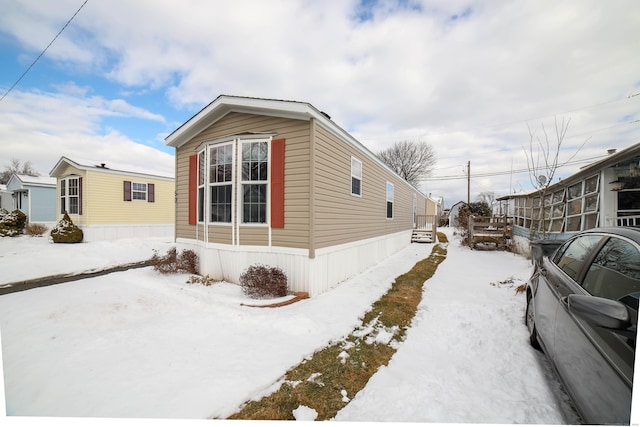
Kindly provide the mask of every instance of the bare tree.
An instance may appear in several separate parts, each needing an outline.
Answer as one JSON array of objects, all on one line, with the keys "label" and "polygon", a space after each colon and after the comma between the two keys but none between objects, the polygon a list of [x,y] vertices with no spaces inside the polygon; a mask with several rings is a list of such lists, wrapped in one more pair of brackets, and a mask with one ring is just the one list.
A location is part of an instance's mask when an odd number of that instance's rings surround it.
[{"label": "bare tree", "polygon": [[10,165],[5,166],[5,168],[0,174],[0,184],[7,184],[9,180],[13,174],[19,174],[31,176],[40,176],[36,171],[34,171],[29,160],[21,164],[20,160],[13,158]]},{"label": "bare tree", "polygon": [[483,202],[487,204],[492,211],[493,211],[493,207],[496,201],[496,193],[494,192],[489,191],[487,192],[483,192],[479,193],[476,199],[479,202]]},{"label": "bare tree", "polygon": [[527,122],[530,138],[528,151],[523,145],[523,149],[527,160],[527,165],[532,185],[537,190],[540,201],[540,208],[538,218],[532,211],[532,218],[530,230],[533,236],[536,231],[536,225],[542,233],[542,238],[546,237],[548,231],[547,226],[550,216],[545,207],[545,198],[547,189],[551,184],[558,169],[566,164],[574,158],[590,138],[587,138],[571,157],[563,163],[559,163],[559,155],[571,120],[570,117],[567,121],[563,118],[560,124],[556,116],[555,121],[555,141],[552,142],[543,123],[541,124],[542,132],[542,138],[537,134],[537,130],[532,130]]},{"label": "bare tree", "polygon": [[378,157],[386,164],[406,181],[416,187],[417,187],[420,181],[430,175],[436,162],[436,155],[431,145],[425,142],[401,141],[395,143],[390,147],[379,152]]}]

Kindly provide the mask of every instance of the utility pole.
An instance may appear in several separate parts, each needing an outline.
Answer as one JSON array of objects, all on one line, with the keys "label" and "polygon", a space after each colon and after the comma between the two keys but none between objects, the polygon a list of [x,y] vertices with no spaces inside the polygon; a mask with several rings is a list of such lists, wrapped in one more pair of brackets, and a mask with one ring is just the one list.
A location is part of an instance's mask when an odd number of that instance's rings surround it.
[{"label": "utility pole", "polygon": [[468,161],[467,166],[467,189],[468,196],[467,199],[467,205],[470,205],[470,161]]}]

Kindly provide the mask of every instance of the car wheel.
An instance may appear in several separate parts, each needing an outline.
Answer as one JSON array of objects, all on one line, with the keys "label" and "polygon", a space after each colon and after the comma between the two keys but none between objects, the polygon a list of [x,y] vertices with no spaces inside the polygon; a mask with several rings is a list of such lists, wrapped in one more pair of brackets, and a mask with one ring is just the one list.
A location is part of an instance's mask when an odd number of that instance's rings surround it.
[{"label": "car wheel", "polygon": [[528,329],[529,335],[529,340],[532,347],[538,350],[542,349],[541,348],[538,340],[538,336],[535,324],[535,318],[534,305],[532,301],[532,297],[529,296],[527,299],[526,312],[525,319],[525,323]]}]

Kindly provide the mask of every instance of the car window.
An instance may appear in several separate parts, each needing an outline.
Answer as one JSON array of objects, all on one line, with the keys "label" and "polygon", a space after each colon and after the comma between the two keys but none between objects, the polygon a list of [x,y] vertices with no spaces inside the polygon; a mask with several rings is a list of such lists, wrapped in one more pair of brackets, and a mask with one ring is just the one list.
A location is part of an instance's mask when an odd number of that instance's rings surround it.
[{"label": "car window", "polygon": [[611,238],[602,248],[596,256],[585,277],[583,284],[584,289],[592,295],[610,299],[617,300],[631,293],[640,291],[640,252],[633,243],[617,238]]},{"label": "car window", "polygon": [[602,236],[596,235],[585,235],[576,238],[566,243],[564,247],[564,251],[557,255],[555,261],[559,268],[561,269],[574,280],[578,281],[578,275],[586,258],[592,250],[602,238]]}]

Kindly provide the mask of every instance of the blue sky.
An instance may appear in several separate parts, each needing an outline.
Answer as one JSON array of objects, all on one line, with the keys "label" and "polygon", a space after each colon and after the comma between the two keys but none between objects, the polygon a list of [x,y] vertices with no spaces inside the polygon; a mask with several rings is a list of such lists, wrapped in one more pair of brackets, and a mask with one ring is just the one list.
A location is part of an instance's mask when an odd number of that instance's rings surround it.
[{"label": "blue sky", "polygon": [[[89,0],[57,40],[0,104],[0,168],[14,159],[31,162],[41,174],[47,175],[61,156],[125,165],[164,174],[173,174],[173,150],[166,147],[162,139],[220,94],[286,99],[310,102],[375,152],[398,140],[426,141],[434,146],[439,162],[422,190],[444,198],[447,206],[467,197],[465,164],[470,160],[472,174],[471,199],[481,192],[492,191],[499,195],[531,190],[524,149],[531,139],[528,129],[543,137],[542,125],[552,138],[555,117],[571,121],[559,161],[574,160],[559,170],[558,176],[568,176],[584,164],[604,156],[609,148],[621,149],[640,141],[640,92],[640,37],[632,37],[640,27],[640,2],[585,0],[518,2],[505,1],[377,0],[239,0],[234,2],[191,0]],[[81,6],[85,0],[0,0],[0,93],[5,93]]]}]

